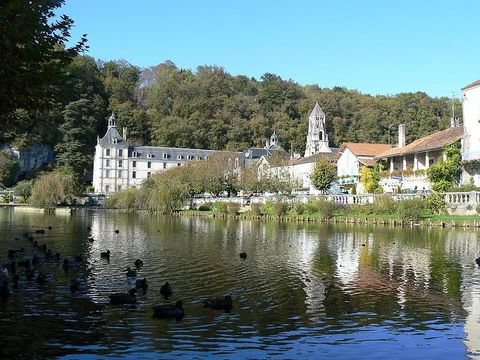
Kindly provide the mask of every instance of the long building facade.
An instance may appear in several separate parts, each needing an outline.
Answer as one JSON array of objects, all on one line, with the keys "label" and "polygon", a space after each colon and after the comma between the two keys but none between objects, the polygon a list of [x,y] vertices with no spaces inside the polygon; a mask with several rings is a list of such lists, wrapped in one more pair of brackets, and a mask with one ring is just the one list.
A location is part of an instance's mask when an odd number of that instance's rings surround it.
[{"label": "long building facade", "polygon": [[183,165],[190,161],[203,160],[217,153],[225,153],[232,157],[238,167],[243,166],[244,160],[244,152],[231,152],[211,150],[164,147],[129,145],[126,139],[126,130],[121,136],[117,129],[115,116],[109,117],[107,130],[103,138],[97,138],[97,144],[95,148],[93,175],[93,182],[94,192],[106,194],[119,191],[131,187],[137,187],[154,172],[165,170]]}]

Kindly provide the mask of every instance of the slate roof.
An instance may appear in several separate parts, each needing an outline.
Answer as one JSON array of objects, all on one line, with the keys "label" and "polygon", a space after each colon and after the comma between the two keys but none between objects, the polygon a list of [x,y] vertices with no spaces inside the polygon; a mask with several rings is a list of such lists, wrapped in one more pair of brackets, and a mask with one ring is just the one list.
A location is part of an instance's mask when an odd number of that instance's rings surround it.
[{"label": "slate roof", "polygon": [[272,155],[273,153],[277,151],[281,153],[281,155],[287,156],[288,158],[289,154],[279,145],[274,145],[267,149],[265,148],[252,148],[248,149],[243,153],[245,157],[245,158],[252,159],[259,159],[263,156],[267,157]]},{"label": "slate roof", "polygon": [[397,147],[386,150],[375,157],[375,159],[382,159],[397,156],[442,149],[446,146],[449,145],[463,137],[464,129],[462,125],[458,127],[453,127],[440,131],[419,139],[403,147]]},{"label": "slate roof", "polygon": [[[220,151],[214,150],[195,149],[185,148],[163,147],[145,146],[129,146],[129,157],[140,159],[147,159],[164,161],[167,160],[174,161],[181,160],[179,161],[191,160],[204,159],[218,153],[226,154],[233,157],[243,159],[245,155],[241,152]],[[193,159],[189,159],[188,156],[193,156]],[[165,153],[168,158],[163,158]],[[133,156],[134,151],[136,154]],[[183,156],[180,159],[179,156]]]},{"label": "slate roof", "polygon": [[326,116],[325,115],[323,111],[320,107],[317,101],[315,105],[315,106],[311,113],[309,117],[314,117],[318,116],[318,117],[322,116]]},{"label": "slate roof", "polygon": [[388,144],[364,143],[354,143],[349,142],[342,144],[337,155],[338,158],[343,152],[347,148],[356,156],[369,156],[373,157],[382,153],[392,147]]},{"label": "slate roof", "polygon": [[312,155],[308,157],[304,157],[290,160],[289,163],[291,165],[298,165],[302,164],[315,162],[319,159],[322,158],[326,158],[332,161],[336,161],[336,155],[339,149],[337,148],[331,148],[332,152],[330,153],[319,153]]},{"label": "slate roof", "polygon": [[478,81],[475,81],[467,85],[460,90],[464,90],[478,86],[480,86],[480,80],[476,80]]},{"label": "slate roof", "polygon": [[[103,146],[116,147],[125,147],[126,143],[122,136],[120,134],[115,126],[111,127],[108,127],[106,134],[102,138],[98,140],[98,143]],[[116,143],[114,142],[115,140],[116,138]]]}]

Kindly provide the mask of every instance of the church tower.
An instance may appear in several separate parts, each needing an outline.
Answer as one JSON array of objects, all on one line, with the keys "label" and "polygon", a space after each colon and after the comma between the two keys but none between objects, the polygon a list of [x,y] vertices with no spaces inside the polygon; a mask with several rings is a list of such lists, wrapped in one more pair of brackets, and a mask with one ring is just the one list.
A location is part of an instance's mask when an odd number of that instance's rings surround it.
[{"label": "church tower", "polygon": [[317,101],[315,106],[309,117],[309,125],[306,145],[305,158],[318,153],[331,153],[332,151],[329,146],[328,141],[328,136],[325,130],[325,115]]}]

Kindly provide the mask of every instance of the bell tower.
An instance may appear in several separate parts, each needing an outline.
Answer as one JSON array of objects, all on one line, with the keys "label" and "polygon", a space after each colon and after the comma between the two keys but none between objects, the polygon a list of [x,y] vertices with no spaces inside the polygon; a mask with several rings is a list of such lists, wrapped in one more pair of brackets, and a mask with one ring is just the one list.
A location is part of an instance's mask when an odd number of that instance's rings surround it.
[{"label": "bell tower", "polygon": [[311,113],[309,117],[309,125],[306,144],[305,157],[307,157],[319,153],[331,153],[332,151],[329,146],[328,141],[328,135],[325,129],[325,115],[323,111],[319,105],[317,101],[315,106]]}]

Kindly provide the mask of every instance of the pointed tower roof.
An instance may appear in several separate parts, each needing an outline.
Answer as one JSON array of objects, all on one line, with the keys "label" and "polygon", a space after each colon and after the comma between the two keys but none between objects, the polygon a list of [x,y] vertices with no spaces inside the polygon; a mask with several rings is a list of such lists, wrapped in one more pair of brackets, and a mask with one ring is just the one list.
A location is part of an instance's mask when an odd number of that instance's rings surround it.
[{"label": "pointed tower roof", "polygon": [[323,111],[319,105],[317,101],[315,105],[315,106],[310,115],[310,117],[314,116],[325,116],[324,112]]},{"label": "pointed tower roof", "polygon": [[125,146],[125,140],[119,133],[116,127],[116,120],[113,113],[112,114],[108,120],[108,124],[107,131],[104,136],[103,138],[97,140],[98,144],[102,145],[103,146],[116,146],[120,145],[121,146]]}]

